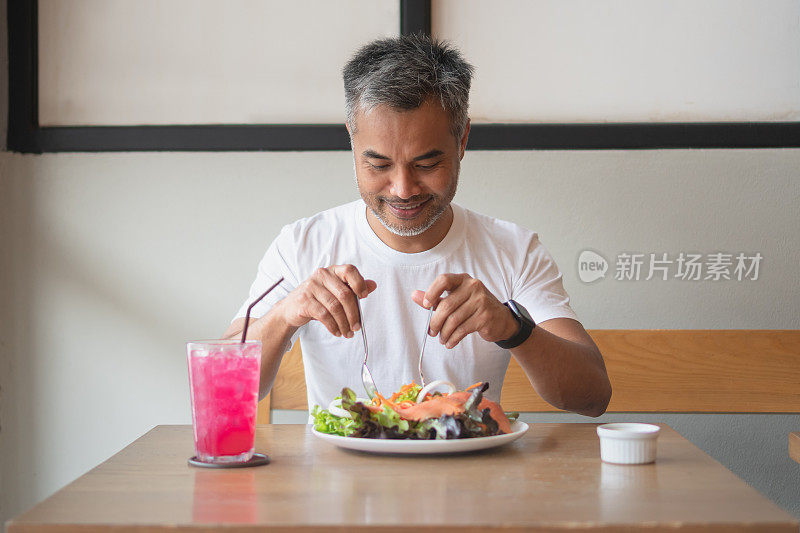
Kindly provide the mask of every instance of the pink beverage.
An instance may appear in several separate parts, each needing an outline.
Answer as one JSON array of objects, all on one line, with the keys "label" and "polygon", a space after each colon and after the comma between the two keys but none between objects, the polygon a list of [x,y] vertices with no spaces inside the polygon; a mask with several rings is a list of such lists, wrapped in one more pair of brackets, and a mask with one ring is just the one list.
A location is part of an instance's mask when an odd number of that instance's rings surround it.
[{"label": "pink beverage", "polygon": [[254,442],[260,371],[261,341],[248,341],[242,344],[239,340],[187,342],[189,376],[196,455],[200,461],[212,463],[244,462],[252,458],[254,451]]}]

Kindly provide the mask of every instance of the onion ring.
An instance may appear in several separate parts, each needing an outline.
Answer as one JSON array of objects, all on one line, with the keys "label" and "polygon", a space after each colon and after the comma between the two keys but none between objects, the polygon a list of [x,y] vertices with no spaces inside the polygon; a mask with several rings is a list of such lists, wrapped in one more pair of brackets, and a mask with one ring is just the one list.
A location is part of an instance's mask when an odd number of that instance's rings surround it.
[{"label": "onion ring", "polygon": [[[340,417],[353,418],[352,413],[346,410],[341,408],[342,398],[332,400],[328,406],[328,410],[332,415]],[[360,398],[356,398],[356,402],[361,402],[367,404],[371,400]]]},{"label": "onion ring", "polygon": [[449,393],[455,392],[458,388],[450,382],[441,380],[435,380],[424,387],[420,391],[417,397],[416,402],[418,404],[422,402],[427,394],[432,390],[437,387],[442,385],[446,385],[450,389]]}]

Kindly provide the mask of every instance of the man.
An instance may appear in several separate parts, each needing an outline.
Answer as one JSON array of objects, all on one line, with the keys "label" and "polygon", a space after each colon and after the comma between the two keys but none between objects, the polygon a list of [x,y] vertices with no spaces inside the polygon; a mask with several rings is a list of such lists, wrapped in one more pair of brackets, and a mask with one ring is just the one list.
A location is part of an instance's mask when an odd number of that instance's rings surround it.
[{"label": "man", "polygon": [[[428,334],[441,342],[427,342],[423,370],[427,379],[447,379],[462,388],[478,381],[489,381],[488,397],[497,400],[511,355],[519,362],[537,392],[555,407],[595,417],[604,412],[612,393],[601,354],[572,311],[557,267],[534,233],[507,222],[483,216],[452,204],[470,127],[467,111],[472,69],[453,48],[420,35],[375,41],[360,49],[343,70],[347,118],[360,200],[285,226],[263,257],[249,297],[225,334],[231,338],[241,334],[247,305],[282,275],[286,280],[253,309],[247,338],[263,341],[260,395],[265,396],[271,388],[283,354],[299,337],[302,347],[310,405],[326,405],[346,386],[361,392],[362,340],[355,334],[363,324],[368,337],[370,367],[379,391],[388,394],[418,377],[417,364],[429,308],[435,307]],[[361,298],[363,317],[359,317],[357,298]]]}]

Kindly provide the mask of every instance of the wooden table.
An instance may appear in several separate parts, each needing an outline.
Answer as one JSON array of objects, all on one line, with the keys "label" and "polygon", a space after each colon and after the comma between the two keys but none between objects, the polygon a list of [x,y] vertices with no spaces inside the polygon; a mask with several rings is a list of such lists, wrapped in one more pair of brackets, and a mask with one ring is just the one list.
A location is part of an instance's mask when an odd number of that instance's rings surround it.
[{"label": "wooden table", "polygon": [[411,526],[429,531],[469,533],[502,527],[504,532],[576,529],[670,531],[798,531],[798,522],[666,425],[662,427],[655,465],[622,466],[601,463],[595,424],[536,424],[520,440],[503,448],[462,455],[413,457],[383,456],[341,450],[314,437],[305,425],[270,425],[258,427],[256,449],[271,456],[272,464],[255,468],[216,470],[189,467],[185,461],[193,452],[191,426],[158,426],[102,464],[6,525],[9,533],[113,530],[121,531],[198,531],[224,527],[229,531],[297,531],[377,529],[383,532],[407,532]]},{"label": "wooden table", "polygon": [[789,434],[789,453],[791,458],[800,464],[800,433],[793,432]]}]

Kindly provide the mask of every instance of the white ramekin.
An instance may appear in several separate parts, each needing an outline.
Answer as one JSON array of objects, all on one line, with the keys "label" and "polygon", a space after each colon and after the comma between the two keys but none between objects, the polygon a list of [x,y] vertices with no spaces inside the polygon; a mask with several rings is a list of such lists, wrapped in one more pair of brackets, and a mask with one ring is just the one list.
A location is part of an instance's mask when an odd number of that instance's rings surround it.
[{"label": "white ramekin", "polygon": [[602,461],[617,464],[644,464],[654,462],[656,457],[656,442],[660,429],[657,425],[638,423],[611,423],[598,426],[597,433],[600,439],[601,457]]}]

